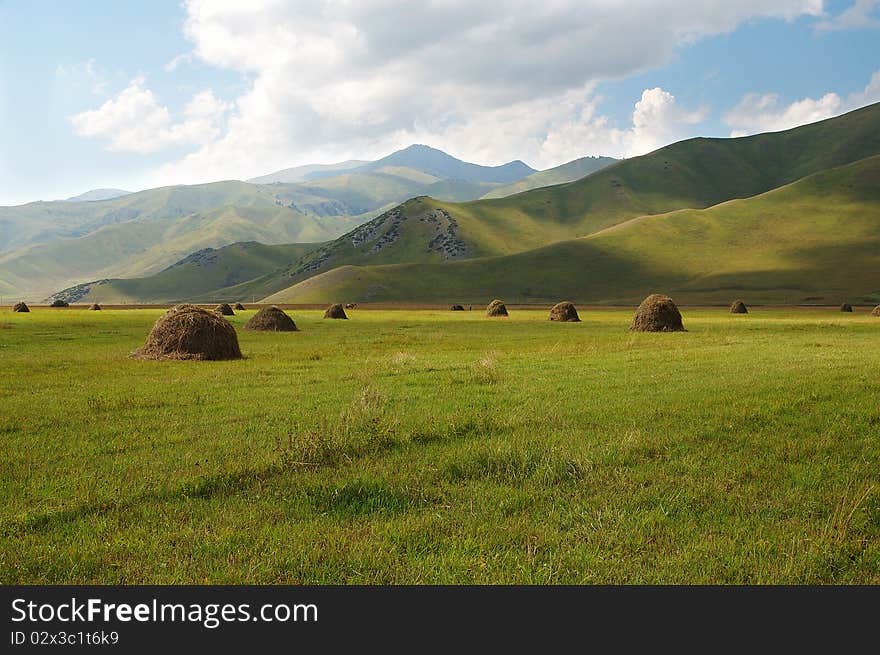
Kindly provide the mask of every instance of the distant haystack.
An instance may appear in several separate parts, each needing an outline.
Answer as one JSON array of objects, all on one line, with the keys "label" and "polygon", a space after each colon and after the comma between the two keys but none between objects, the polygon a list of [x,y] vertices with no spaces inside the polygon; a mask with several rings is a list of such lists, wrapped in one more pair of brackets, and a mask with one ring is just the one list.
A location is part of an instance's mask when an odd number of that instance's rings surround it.
[{"label": "distant haystack", "polygon": [[12,310],[13,312],[24,313],[29,313],[30,311],[28,306],[23,302],[18,302],[13,305]]},{"label": "distant haystack", "polygon": [[852,313],[853,311],[851,304],[847,303],[843,303],[840,307],[840,312]]},{"label": "distant haystack", "polygon": [[348,318],[343,308],[342,304],[336,303],[328,307],[324,314],[323,318],[338,319],[346,319]]},{"label": "distant haystack", "polygon": [[745,304],[742,300],[737,300],[730,306],[730,313],[737,314],[747,314],[748,310]]},{"label": "distant haystack", "polygon": [[57,308],[65,308],[69,307],[69,303],[61,299],[56,299],[51,303],[50,307]]},{"label": "distant haystack", "polygon": [[101,306],[96,303],[92,303],[88,308],[88,310],[94,311],[98,311],[102,310]]},{"label": "distant haystack", "polygon": [[576,308],[573,303],[566,301],[558,303],[551,308],[549,320],[563,322],[581,322]]},{"label": "distant haystack", "polygon": [[668,332],[685,331],[682,322],[682,317],[675,303],[667,296],[660,294],[651,294],[643,301],[636,311],[630,327],[630,331],[657,332]]},{"label": "distant haystack", "polygon": [[131,355],[136,358],[154,360],[223,360],[238,359],[242,357],[235,330],[231,324],[216,313],[188,304],[173,307],[157,320],[149,334],[143,347]]},{"label": "distant haystack", "polygon": [[233,316],[235,315],[232,307],[227,303],[222,303],[215,307],[214,312],[220,315],[225,316]]},{"label": "distant haystack", "polygon": [[878,305],[872,310],[871,315],[872,316],[876,317],[880,317],[880,305]]},{"label": "distant haystack", "polygon": [[236,311],[243,311],[247,308],[239,302],[234,305],[233,309]]},{"label": "distant haystack", "polygon": [[508,316],[508,312],[506,306],[502,301],[495,299],[488,304],[486,311],[486,317],[504,317]]},{"label": "distant haystack", "polygon": [[461,305],[455,304],[450,307],[450,311],[464,311],[464,307]]},{"label": "distant haystack", "polygon": [[298,331],[297,324],[283,311],[275,305],[261,308],[244,326],[244,330],[287,332]]}]

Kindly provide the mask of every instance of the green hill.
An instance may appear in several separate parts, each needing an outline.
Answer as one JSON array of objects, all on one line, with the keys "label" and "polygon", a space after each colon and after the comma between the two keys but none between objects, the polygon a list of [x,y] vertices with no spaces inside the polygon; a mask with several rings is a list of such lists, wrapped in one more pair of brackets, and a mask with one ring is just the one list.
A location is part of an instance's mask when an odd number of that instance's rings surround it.
[{"label": "green hill", "polygon": [[495,188],[484,195],[484,199],[501,198],[537,188],[566,183],[577,180],[619,161],[609,157],[583,157],[550,169],[539,171],[513,183]]},{"label": "green hill", "polygon": [[72,303],[167,303],[181,301],[205,301],[220,300],[233,301],[254,299],[241,297],[225,297],[216,293],[218,289],[238,284],[269,272],[290,261],[301,257],[322,244],[301,244],[267,245],[255,242],[245,242],[232,244],[218,249],[206,248],[193,253],[153,276],[129,279],[106,279],[74,286],[54,296]]},{"label": "green hill", "polygon": [[546,187],[503,198],[456,204],[418,197],[380,216],[285,268],[248,284],[245,292],[256,295],[270,295],[319,273],[344,265],[364,266],[412,262],[435,263],[458,259],[514,254],[569,239],[587,236],[634,218],[688,208],[705,208],[731,199],[751,197],[825,169],[880,154],[880,103],[836,118],[786,131],[735,139],[691,139],[668,146],[647,155],[622,161],[574,182]]},{"label": "green hill", "polygon": [[553,302],[563,299],[594,303],[635,303],[652,291],[662,291],[685,303],[726,303],[739,296],[750,302],[807,303],[876,302],[880,294],[880,155],[827,171],[752,198],[734,200],[703,210],[686,209],[653,216],[642,216],[581,239],[571,240],[513,255],[443,263],[372,266],[344,266],[308,279],[265,300],[269,302],[400,301],[410,300],[483,303],[495,295],[509,302]]}]

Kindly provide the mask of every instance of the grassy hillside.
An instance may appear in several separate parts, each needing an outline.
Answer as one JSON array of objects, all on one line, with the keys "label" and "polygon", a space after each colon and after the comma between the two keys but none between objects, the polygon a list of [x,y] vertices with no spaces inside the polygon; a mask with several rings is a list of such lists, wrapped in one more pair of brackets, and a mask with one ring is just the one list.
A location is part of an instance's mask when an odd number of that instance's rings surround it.
[{"label": "grassy hillside", "polygon": [[754,198],[730,201],[705,210],[685,210],[634,219],[586,238],[566,241],[515,255],[455,262],[374,266],[344,266],[312,278],[267,298],[269,302],[381,301],[404,300],[484,302],[496,295],[510,302],[550,302],[562,299],[599,303],[633,303],[652,291],[668,292],[681,302],[727,302],[740,295],[748,302],[823,303],[874,302],[880,289],[880,155],[824,172]]},{"label": "grassy hillside", "polygon": [[498,166],[484,166],[462,161],[442,151],[423,145],[415,144],[362,167],[361,171],[368,171],[390,166],[399,166],[419,170],[441,179],[458,180],[469,182],[503,184],[510,184],[537,171],[518,160]]},{"label": "grassy hillside", "polygon": [[[748,198],[828,167],[862,159],[866,154],[880,154],[880,103],[830,120],[782,132],[735,139],[693,139],[677,143],[649,154],[620,162],[572,183],[547,187],[504,198],[457,204],[444,203],[426,197],[413,200],[346,235],[295,265],[249,284],[249,292],[270,295],[311,276],[339,267],[400,263],[439,263],[453,259],[515,254],[570,239],[591,235],[639,216],[660,214],[684,208],[704,208],[735,198]],[[426,228],[424,216],[439,212],[450,218],[449,238],[462,246],[454,258],[430,245],[436,233]],[[360,239],[361,230],[371,230],[371,239]]]},{"label": "grassy hillside", "polygon": [[167,303],[181,301],[206,301],[217,300],[232,301],[253,299],[241,297],[225,297],[216,293],[218,289],[238,284],[270,272],[292,260],[297,259],[322,244],[299,244],[267,245],[255,242],[245,242],[232,244],[218,249],[208,248],[197,251],[153,276],[141,278],[104,280],[76,286],[55,295],[69,302],[122,304],[131,302],[150,303]]},{"label": "grassy hillside", "polygon": [[482,197],[486,199],[501,198],[537,188],[570,182],[579,179],[617,162],[619,160],[609,157],[583,157],[550,169],[536,172],[516,182],[495,188]]}]

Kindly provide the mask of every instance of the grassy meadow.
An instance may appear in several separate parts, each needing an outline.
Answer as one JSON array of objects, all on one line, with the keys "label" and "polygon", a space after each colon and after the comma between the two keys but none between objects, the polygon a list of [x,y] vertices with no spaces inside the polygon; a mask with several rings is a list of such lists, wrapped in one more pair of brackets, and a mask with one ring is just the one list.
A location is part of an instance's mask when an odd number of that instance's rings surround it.
[{"label": "grassy meadow", "polygon": [[861,307],[848,316],[831,309],[754,308],[748,316],[732,316],[723,308],[684,308],[685,334],[632,334],[628,330],[632,309],[581,308],[582,324],[549,323],[546,310],[511,309],[510,319],[486,319],[481,312],[354,309],[348,321],[321,320],[319,310],[289,310],[301,333],[250,333],[240,329],[253,311],[233,317],[246,360],[227,362],[151,362],[128,359],[162,310],[36,310],[0,316],[0,583],[880,583],[880,321]]}]

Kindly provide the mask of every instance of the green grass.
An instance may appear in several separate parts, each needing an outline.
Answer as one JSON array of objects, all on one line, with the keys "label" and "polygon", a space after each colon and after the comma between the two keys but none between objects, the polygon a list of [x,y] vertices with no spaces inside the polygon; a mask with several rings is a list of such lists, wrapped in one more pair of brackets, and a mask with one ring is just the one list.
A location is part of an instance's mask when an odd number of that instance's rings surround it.
[{"label": "green grass", "polygon": [[552,302],[561,297],[593,303],[634,303],[658,289],[688,303],[725,303],[740,295],[748,302],[791,304],[807,303],[876,302],[880,299],[880,165],[880,155],[813,175],[756,197],[734,200],[703,210],[685,210],[633,219],[585,238],[565,241],[514,255],[452,262],[338,267],[268,297],[269,302],[327,302],[339,298],[380,301],[404,301],[416,298],[426,301],[469,302],[495,295],[509,302]]},{"label": "green grass", "polygon": [[[753,308],[748,316],[732,316],[723,309],[683,309],[687,334],[631,334],[627,329],[632,310],[581,308],[582,324],[550,324],[545,311],[511,310],[510,319],[485,319],[480,312],[354,310],[349,321],[321,321],[320,312],[290,310],[302,332],[285,334],[238,333],[246,360],[231,362],[143,362],[125,356],[141,344],[159,310],[84,311],[37,309],[28,315],[4,313],[0,322],[0,448],[0,582],[6,583],[280,583],[564,583],[880,583],[880,349],[880,320],[865,313]],[[232,318],[239,329],[251,313]]]}]

